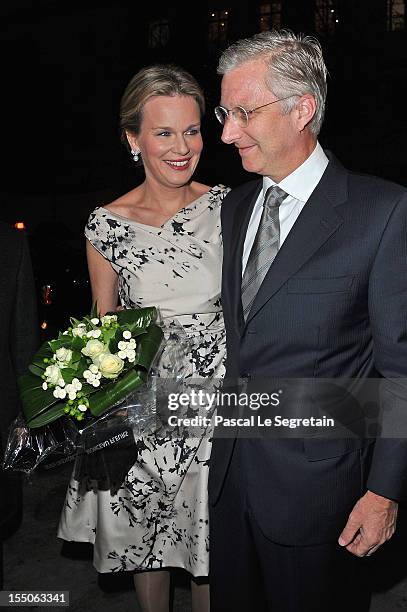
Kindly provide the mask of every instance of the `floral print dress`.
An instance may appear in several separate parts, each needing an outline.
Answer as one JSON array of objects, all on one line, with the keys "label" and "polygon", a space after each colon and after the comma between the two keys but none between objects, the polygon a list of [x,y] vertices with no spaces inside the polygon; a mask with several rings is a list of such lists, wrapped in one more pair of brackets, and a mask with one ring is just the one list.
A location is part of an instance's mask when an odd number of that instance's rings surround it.
[{"label": "floral print dress", "polygon": [[[70,481],[57,535],[64,540],[94,543],[94,564],[99,573],[168,567],[183,567],[194,576],[208,576],[208,515],[207,482],[211,443],[208,434],[198,438],[160,438],[151,434],[137,441],[138,458],[117,493],[98,489],[91,481],[81,485],[74,479]],[[194,378],[220,378],[224,375],[225,335],[220,299],[222,249],[220,219],[221,202],[229,190],[220,184],[178,212],[160,227],[149,226],[118,215],[100,206],[91,213],[84,233],[92,244],[110,263],[117,273],[120,303],[126,308],[158,305],[165,329],[180,324],[189,341],[190,351],[185,355],[187,375]]]}]

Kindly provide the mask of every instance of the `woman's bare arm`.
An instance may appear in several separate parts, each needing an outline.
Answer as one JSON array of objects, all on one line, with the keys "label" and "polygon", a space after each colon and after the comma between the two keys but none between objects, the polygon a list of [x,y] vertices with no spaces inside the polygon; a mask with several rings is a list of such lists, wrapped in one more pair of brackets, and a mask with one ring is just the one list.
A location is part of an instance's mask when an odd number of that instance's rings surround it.
[{"label": "woman's bare arm", "polygon": [[91,285],[93,303],[97,300],[98,311],[102,316],[107,312],[116,310],[118,302],[118,275],[113,269],[111,265],[92,245],[87,239],[86,246],[88,266]]}]

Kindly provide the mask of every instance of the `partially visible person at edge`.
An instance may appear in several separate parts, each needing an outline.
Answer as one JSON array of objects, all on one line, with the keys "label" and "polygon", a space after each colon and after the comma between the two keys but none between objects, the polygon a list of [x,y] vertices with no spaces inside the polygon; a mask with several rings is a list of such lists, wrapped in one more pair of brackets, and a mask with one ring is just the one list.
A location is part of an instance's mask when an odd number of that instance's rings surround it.
[{"label": "partially visible person at edge", "polygon": [[[407,411],[406,392],[401,379],[407,377],[407,289],[406,262],[407,190],[403,187],[377,178],[348,172],[331,153],[322,149],[317,139],[324,115],[327,72],[318,40],[284,30],[265,32],[231,45],[221,56],[218,71],[222,76],[221,101],[215,112],[223,127],[222,141],[237,147],[243,167],[260,177],[231,191],[222,205],[222,226],[224,249],[222,300],[227,339],[226,379],[243,377],[254,391],[259,380],[307,379],[317,386],[317,379],[354,378],[367,389],[367,378],[382,377],[383,432],[386,439],[365,439],[350,432],[344,438],[310,437],[248,439],[247,433],[230,440],[214,437],[209,482],[211,541],[211,612],[268,611],[289,612],[368,611],[370,595],[364,576],[367,560],[395,531],[398,503],[407,496],[407,441],[392,436],[405,435]],[[336,424],[352,421],[346,402],[336,411]],[[281,402],[281,415],[294,407]]]},{"label": "partially visible person at edge", "polygon": [[[204,96],[196,80],[181,68],[170,65],[156,65],[143,69],[135,75],[128,85],[121,102],[121,126],[123,140],[136,162],[144,165],[145,179],[141,184],[110,204],[96,208],[90,215],[86,229],[88,262],[93,296],[102,314],[116,309],[118,301],[123,308],[158,306],[166,328],[170,329],[174,322],[180,323],[194,345],[186,357],[189,377],[222,377],[224,373],[225,337],[220,301],[220,263],[222,255],[220,224],[220,205],[228,190],[222,184],[211,187],[195,182],[192,178],[202,151],[201,120],[204,110]],[[61,539],[94,542],[94,565],[99,572],[128,571],[135,570],[134,580],[138,599],[143,612],[169,612],[169,567],[185,568],[191,575],[193,611],[209,611],[208,580],[208,522],[207,489],[208,464],[211,446],[208,436],[186,441],[166,439],[163,443],[151,436],[144,438],[145,446],[117,494],[93,489],[90,482],[85,488],[72,480],[67,496],[58,534]]]},{"label": "partially visible person at edge", "polygon": [[[36,296],[31,263],[27,242],[24,234],[1,222],[0,227],[0,313],[1,317],[0,336],[0,371],[1,425],[0,448],[0,457],[3,458],[9,426],[20,410],[19,394],[17,384],[17,377],[24,373],[39,343]],[[0,467],[0,589],[3,589],[3,541],[11,535],[20,524],[22,511],[22,500],[21,481],[18,475],[5,472]]]}]

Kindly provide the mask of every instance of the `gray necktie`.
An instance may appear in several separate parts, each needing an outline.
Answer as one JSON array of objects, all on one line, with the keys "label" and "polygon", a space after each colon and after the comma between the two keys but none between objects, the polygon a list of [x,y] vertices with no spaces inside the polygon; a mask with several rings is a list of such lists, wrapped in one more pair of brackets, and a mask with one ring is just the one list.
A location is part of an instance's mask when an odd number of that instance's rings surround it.
[{"label": "gray necktie", "polygon": [[276,185],[268,188],[263,203],[263,210],[259,225],[243,276],[242,283],[241,292],[243,311],[245,322],[249,313],[254,300],[267,272],[277,253],[279,246],[280,233],[279,214],[279,207],[288,194]]}]

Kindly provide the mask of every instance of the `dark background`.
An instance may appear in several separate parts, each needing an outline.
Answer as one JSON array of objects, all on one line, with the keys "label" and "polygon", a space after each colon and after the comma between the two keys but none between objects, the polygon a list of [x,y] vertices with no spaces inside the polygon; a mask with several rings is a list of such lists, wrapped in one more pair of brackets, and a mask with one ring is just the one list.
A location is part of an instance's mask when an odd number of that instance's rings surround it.
[{"label": "dark background", "polygon": [[[156,62],[175,62],[190,70],[205,88],[208,108],[203,127],[205,147],[196,178],[210,184],[223,183],[234,187],[248,178],[234,150],[220,142],[220,127],[213,116],[213,107],[219,101],[219,78],[215,73],[220,51],[231,41],[271,27],[286,27],[318,36],[322,43],[329,72],[327,113],[320,139],[348,168],[379,175],[406,185],[407,85],[407,54],[404,0],[286,0],[266,2],[259,0],[167,1],[101,0],[5,0],[0,7],[0,55],[2,59],[1,129],[2,175],[0,186],[0,218],[10,223],[24,220],[31,245],[38,284],[63,280],[82,289],[86,270],[82,232],[89,212],[97,205],[109,202],[141,181],[142,176],[120,143],[118,132],[118,109],[121,95],[128,81],[140,67]],[[76,301],[67,295],[64,299],[65,312],[77,315]],[[83,310],[89,310],[89,297],[81,294]]]}]

